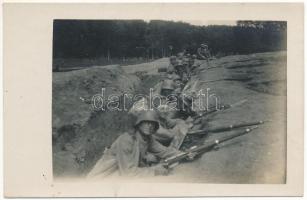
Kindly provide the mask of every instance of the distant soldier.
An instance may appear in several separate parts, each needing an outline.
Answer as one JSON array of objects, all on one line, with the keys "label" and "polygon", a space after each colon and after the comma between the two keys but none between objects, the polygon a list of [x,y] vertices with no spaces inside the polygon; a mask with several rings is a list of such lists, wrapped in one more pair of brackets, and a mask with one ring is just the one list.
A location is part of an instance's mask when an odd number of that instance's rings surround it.
[{"label": "distant soldier", "polygon": [[177,54],[177,58],[178,60],[182,60],[184,56],[184,52],[181,52]]},{"label": "distant soldier", "polygon": [[182,62],[185,68],[185,70],[188,78],[189,80],[191,76],[190,69],[190,64],[189,66],[190,60],[190,56],[186,56],[184,57]]},{"label": "distant soldier", "polygon": [[168,101],[169,103],[174,97],[175,99],[177,94],[175,92],[177,88],[176,84],[175,83],[172,79],[164,79],[166,80],[162,81],[160,88],[156,90],[155,95],[160,96],[160,98],[158,99],[154,99],[153,103],[155,106],[155,108],[157,108],[161,105],[167,105]]},{"label": "distant soldier", "polygon": [[184,84],[186,84],[188,82],[189,78],[189,70],[186,62],[181,61],[180,59],[175,67],[175,73],[180,76],[183,83]]},{"label": "distant soldier", "polygon": [[157,141],[154,136],[159,128],[158,114],[154,111],[143,111],[138,117],[134,127],[133,131],[123,133],[117,138],[110,148],[105,151],[101,159],[100,159],[89,173],[87,177],[96,179],[103,178],[116,172],[118,172],[120,176],[143,176],[166,175],[168,174],[168,170],[159,164],[151,167],[150,163],[157,163],[161,159],[169,157],[179,153],[179,151],[171,147],[166,147]]},{"label": "distant soldier", "polygon": [[172,56],[169,58],[170,62],[170,63],[167,69],[167,73],[170,74],[174,73],[175,71],[175,67],[177,64],[176,56]]},{"label": "distant soldier", "polygon": [[206,60],[208,65],[209,65],[209,59],[211,56],[210,52],[208,48],[208,45],[204,44],[201,44],[200,48],[198,48],[197,53],[198,59],[201,60]]},{"label": "distant soldier", "polygon": [[191,54],[187,53],[183,56],[188,59],[191,57]]},{"label": "distant soldier", "polygon": [[198,57],[194,54],[195,55],[192,55],[189,61],[189,65],[191,73],[200,66],[199,60],[197,63],[196,58]]},{"label": "distant soldier", "polygon": [[171,77],[171,78],[174,82],[175,87],[175,91],[173,91],[177,94],[180,93],[184,86],[184,84],[183,84],[180,76],[176,74],[172,74]]},{"label": "distant soldier", "polygon": [[175,86],[174,81],[170,79],[167,79],[163,81],[161,89],[161,93],[160,93],[161,95],[166,97],[167,96],[173,94],[174,90],[175,90]]},{"label": "distant soldier", "polygon": [[169,50],[169,55],[172,56],[173,54],[173,46],[171,45],[168,46]]}]

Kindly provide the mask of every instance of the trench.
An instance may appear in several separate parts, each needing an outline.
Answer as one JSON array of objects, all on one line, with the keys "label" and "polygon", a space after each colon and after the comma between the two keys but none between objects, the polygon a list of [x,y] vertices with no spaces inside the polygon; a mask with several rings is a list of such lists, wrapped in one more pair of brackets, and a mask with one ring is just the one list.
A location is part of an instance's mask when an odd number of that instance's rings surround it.
[{"label": "trench", "polygon": [[[100,110],[92,110],[89,117],[84,124],[77,123],[71,123],[65,124],[57,128],[53,128],[53,170],[54,178],[73,177],[84,177],[101,157],[105,149],[111,146],[111,145],[117,137],[123,133],[128,131],[132,128],[136,118],[128,112],[133,103],[131,99],[127,99],[127,111],[113,111],[109,112]],[[160,74],[149,75],[145,74],[136,73],[129,76],[129,77],[137,80],[137,84],[130,90],[130,94],[141,94],[148,95],[150,90],[148,89],[154,87],[162,78]],[[121,76],[127,76],[129,75],[122,72]],[[116,82],[111,82],[111,86],[116,85]],[[54,103],[53,106],[57,106]]]}]

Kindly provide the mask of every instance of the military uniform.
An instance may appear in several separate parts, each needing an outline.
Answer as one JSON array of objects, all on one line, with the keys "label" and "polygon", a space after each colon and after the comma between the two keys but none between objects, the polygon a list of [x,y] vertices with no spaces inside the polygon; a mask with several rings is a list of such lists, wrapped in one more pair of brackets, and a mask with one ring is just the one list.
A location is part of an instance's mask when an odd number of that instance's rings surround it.
[{"label": "military uniform", "polygon": [[197,56],[195,55],[193,55],[190,59],[189,61],[189,65],[191,76],[196,74],[197,72],[195,71],[201,64],[202,63],[198,60],[196,60]]},{"label": "military uniform", "polygon": [[180,60],[176,66],[175,67],[175,71],[174,69],[175,74],[179,75],[181,79],[184,84],[188,82],[189,78],[189,74],[188,76],[189,70],[187,68],[186,62],[184,62]]},{"label": "military uniform", "polygon": [[211,58],[210,51],[208,50],[208,46],[204,44],[202,44],[200,48],[197,49],[197,53],[198,59],[203,60],[207,60],[208,63],[210,56]]},{"label": "military uniform", "polygon": [[117,172],[121,176],[155,176],[155,167],[150,167],[147,165],[146,158],[150,153],[159,158],[166,158],[170,156],[174,155],[179,152],[172,148],[165,147],[161,144],[153,137],[150,138],[150,141],[145,141],[142,137],[139,132],[131,133],[126,132],[117,138],[117,139],[112,145],[110,149],[106,150],[104,154],[87,176],[89,178],[103,178]]},{"label": "military uniform", "polygon": [[176,61],[176,57],[175,56],[171,56],[170,59],[170,63],[168,67],[167,68],[167,73],[170,74],[174,73],[175,71],[175,66],[176,66],[178,62]]},{"label": "military uniform", "polygon": [[157,120],[157,114],[153,117],[149,115],[151,113],[151,110],[140,115],[135,125],[136,126],[135,131],[131,132],[127,132],[119,136],[111,146],[108,150],[105,151],[102,157],[96,164],[86,177],[90,178],[94,178],[96,179],[103,178],[112,174],[117,173],[121,176],[140,176],[140,177],[157,175],[157,169],[154,165],[153,167],[149,166],[148,158],[155,156],[161,159],[169,157],[175,155],[179,153],[179,151],[171,147],[165,147],[160,143],[151,135],[147,137],[143,137],[139,131],[137,127],[142,121],[151,121],[155,123],[157,128],[159,128],[159,123]]},{"label": "military uniform", "polygon": [[[188,130],[189,126],[190,125],[186,124],[184,120],[178,118],[179,116],[180,105],[178,100],[174,102],[168,99],[164,98],[160,103],[162,104],[158,107],[158,111],[160,118],[159,122],[161,126],[159,128],[154,136],[159,142],[166,146],[170,146],[179,149],[181,145],[177,142],[184,136],[185,136]],[[176,88],[176,86],[173,80],[165,80],[162,85],[161,90],[161,96],[163,90],[167,90],[172,91],[172,94],[177,96],[177,95],[173,93],[177,91],[175,90],[177,89],[181,91],[181,88]],[[175,74],[173,78],[176,78]]]}]

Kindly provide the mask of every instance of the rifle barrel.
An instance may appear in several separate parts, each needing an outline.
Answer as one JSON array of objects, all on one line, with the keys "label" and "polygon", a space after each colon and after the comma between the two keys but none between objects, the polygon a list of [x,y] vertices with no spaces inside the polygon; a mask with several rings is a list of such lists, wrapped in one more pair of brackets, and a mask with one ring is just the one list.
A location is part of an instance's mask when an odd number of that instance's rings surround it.
[{"label": "rifle barrel", "polygon": [[179,154],[166,159],[165,159],[163,163],[168,167],[175,163],[179,162],[184,159],[187,158],[190,153],[198,153],[196,154],[204,153],[211,150],[213,148],[219,144],[230,140],[235,138],[246,134],[250,132],[254,129],[258,128],[258,126],[254,126],[256,127],[248,128],[244,130],[228,136],[226,136],[216,140],[215,141],[208,144],[206,144],[193,148],[186,152],[183,152]]},{"label": "rifle barrel", "polygon": [[214,128],[213,128],[206,130],[209,132],[221,132],[231,130],[237,128],[239,128],[249,126],[259,125],[264,123],[264,121],[255,121],[257,122],[252,122],[242,123],[225,126],[222,126]]},{"label": "rifle barrel", "polygon": [[249,126],[259,125],[264,123],[264,121],[257,121],[255,122],[251,122],[236,124],[224,126],[217,127],[209,129],[198,130],[194,131],[189,131],[188,134],[201,134],[214,133],[218,132],[229,131],[233,129]]}]

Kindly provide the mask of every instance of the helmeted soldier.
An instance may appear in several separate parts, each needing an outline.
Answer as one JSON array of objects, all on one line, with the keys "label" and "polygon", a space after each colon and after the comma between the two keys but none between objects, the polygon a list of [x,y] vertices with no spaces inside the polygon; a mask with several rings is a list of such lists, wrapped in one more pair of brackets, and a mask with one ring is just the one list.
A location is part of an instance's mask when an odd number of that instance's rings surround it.
[{"label": "helmeted soldier", "polygon": [[154,101],[152,102],[155,107],[156,108],[157,108],[161,105],[165,105],[168,101],[172,101],[175,97],[176,99],[176,94],[174,91],[176,90],[176,86],[173,80],[171,79],[165,79],[161,84],[159,89],[157,89],[155,93],[154,92],[155,97],[159,97],[160,98],[155,98],[151,101]]},{"label": "helmeted soldier", "polygon": [[159,127],[158,114],[154,111],[144,111],[138,115],[133,131],[122,133],[115,141],[110,148],[105,151],[102,157],[88,174],[87,178],[103,178],[116,172],[118,172],[120,176],[144,176],[165,175],[169,172],[162,165],[150,166],[151,163],[155,163],[159,160],[177,154],[179,151],[174,148],[164,146],[156,140],[154,136]]},{"label": "helmeted soldier", "polygon": [[170,60],[170,63],[167,69],[167,73],[169,74],[174,73],[175,69],[175,67],[177,64],[176,56],[171,56],[169,60]]},{"label": "helmeted soldier", "polygon": [[[160,91],[161,99],[155,99],[154,103],[155,107],[158,111],[160,118],[159,117],[160,123],[160,127],[157,131],[155,135],[157,141],[166,146],[170,146],[178,149],[180,146],[178,142],[178,138],[182,138],[182,135],[186,134],[190,124],[186,124],[185,121],[179,118],[179,114],[181,113],[180,108],[180,100],[179,98],[180,92],[176,92],[176,89],[180,89],[177,86],[174,81],[175,80],[167,79],[162,82],[161,88],[161,93]],[[179,75],[174,74],[172,78],[181,80]]]},{"label": "helmeted soldier", "polygon": [[177,54],[177,58],[178,60],[182,60],[184,56],[184,52],[181,52]]},{"label": "helmeted soldier", "polygon": [[197,49],[197,53],[198,59],[202,60],[206,60],[208,65],[209,65],[209,59],[211,56],[210,52],[208,48],[208,45],[204,44],[201,44],[200,48]]},{"label": "helmeted soldier", "polygon": [[172,74],[171,79],[173,80],[175,87],[175,93],[177,93],[181,92],[181,91],[183,88],[184,84],[182,82],[181,77],[177,74]]},{"label": "helmeted soldier", "polygon": [[176,66],[175,67],[175,73],[180,76],[183,83],[186,84],[188,82],[189,78],[189,70],[187,68],[187,64],[186,66],[184,62],[180,60]]},{"label": "helmeted soldier", "polygon": [[176,74],[172,73],[174,74],[168,74],[167,79],[164,80],[158,83],[153,89],[153,95],[161,95],[166,97],[167,96],[173,93],[173,92],[176,88],[176,86],[172,77]]},{"label": "helmeted soldier", "polygon": [[175,89],[175,84],[173,80],[167,79],[165,80],[164,80],[161,87],[161,92],[159,93],[163,96],[167,96],[171,94],[173,94],[173,93],[176,88]]},{"label": "helmeted soldier", "polygon": [[187,53],[187,55],[186,53],[184,57],[189,59],[191,56],[191,54]]},{"label": "helmeted soldier", "polygon": [[182,64],[184,65],[188,65],[189,63],[189,57],[185,57],[184,59],[183,57]]}]

